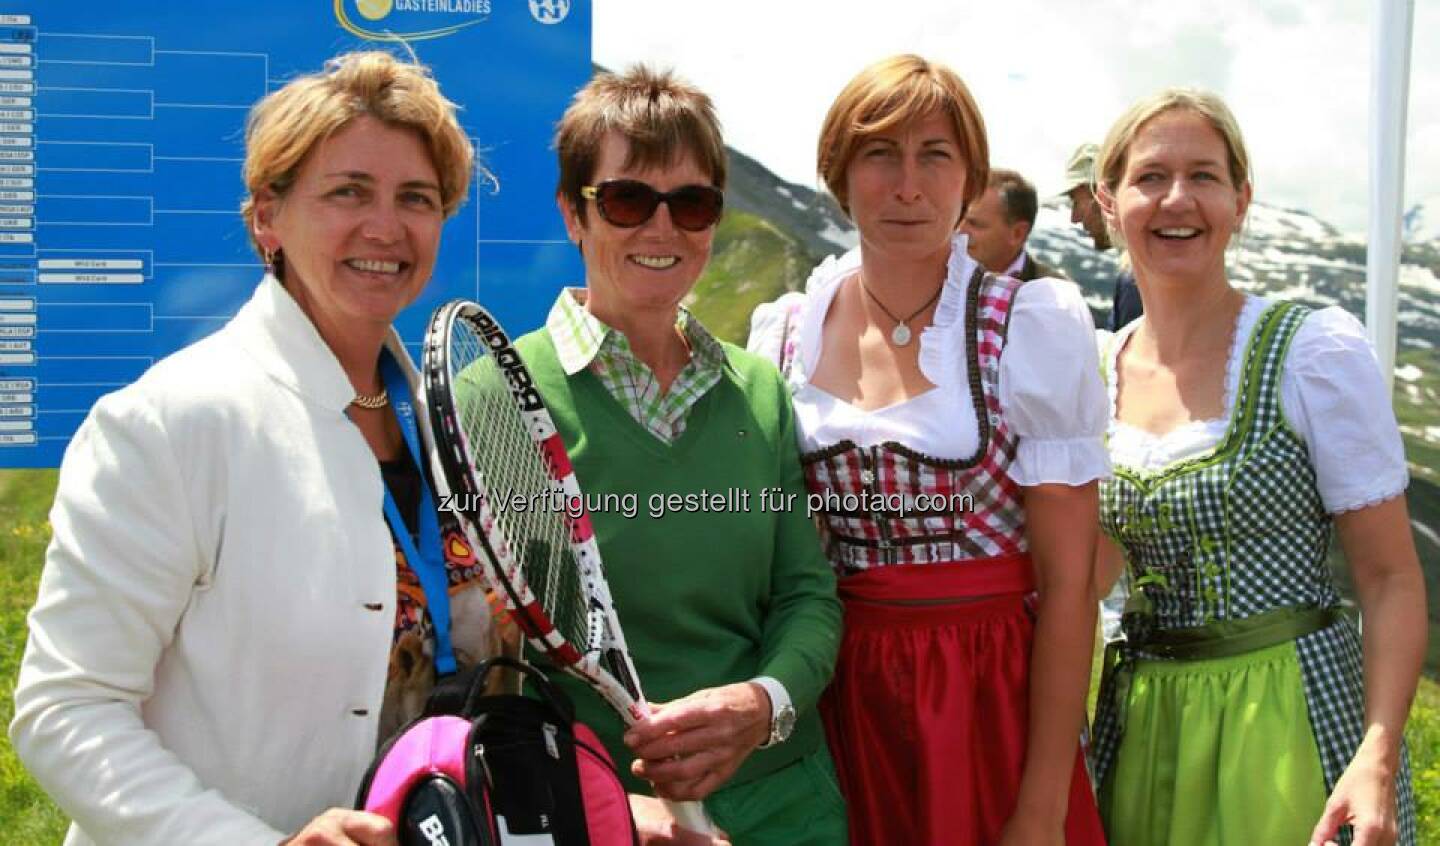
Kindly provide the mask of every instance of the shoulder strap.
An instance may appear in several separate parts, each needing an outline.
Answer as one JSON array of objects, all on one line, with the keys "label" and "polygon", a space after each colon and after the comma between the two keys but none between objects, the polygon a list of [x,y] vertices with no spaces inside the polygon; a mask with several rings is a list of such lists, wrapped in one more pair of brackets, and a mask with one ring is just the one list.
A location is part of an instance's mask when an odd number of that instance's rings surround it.
[{"label": "shoulder strap", "polygon": [[439,679],[427,700],[424,712],[424,716],[453,715],[471,718],[477,714],[479,702],[485,695],[487,677],[493,668],[502,667],[521,673],[531,682],[540,699],[548,704],[568,723],[574,722],[574,708],[568,697],[553,684],[543,672],[528,663],[505,656],[494,656],[463,672],[446,676]]},{"label": "shoulder strap", "polygon": [[1258,320],[1244,352],[1243,371],[1236,401],[1235,415],[1247,441],[1262,438],[1280,421],[1280,386],[1284,360],[1292,340],[1310,310],[1296,303],[1280,302],[1267,308]]}]

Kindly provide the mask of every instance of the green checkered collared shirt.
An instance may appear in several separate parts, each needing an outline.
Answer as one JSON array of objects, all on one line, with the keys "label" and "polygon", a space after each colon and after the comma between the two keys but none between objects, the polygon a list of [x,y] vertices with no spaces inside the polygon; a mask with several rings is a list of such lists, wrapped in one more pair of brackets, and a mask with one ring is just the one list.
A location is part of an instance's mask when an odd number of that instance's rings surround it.
[{"label": "green checkered collared shirt", "polygon": [[661,441],[672,445],[683,434],[689,411],[721,378],[726,362],[725,354],[718,341],[685,309],[679,309],[676,324],[691,348],[691,358],[664,394],[651,370],[635,356],[624,334],[603,323],[583,306],[588,291],[582,288],[563,289],[547,316],[546,325],[565,373],[569,376],[588,368],[641,426]]}]

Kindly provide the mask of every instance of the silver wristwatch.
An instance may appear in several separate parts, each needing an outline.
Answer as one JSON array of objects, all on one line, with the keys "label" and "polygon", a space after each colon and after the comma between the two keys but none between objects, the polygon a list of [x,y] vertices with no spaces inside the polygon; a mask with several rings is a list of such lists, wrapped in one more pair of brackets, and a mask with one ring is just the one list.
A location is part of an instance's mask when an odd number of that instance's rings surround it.
[{"label": "silver wristwatch", "polygon": [[783,742],[789,738],[794,730],[797,718],[796,712],[792,705],[786,703],[773,713],[772,718],[769,739],[759,748],[766,748]]},{"label": "silver wristwatch", "polygon": [[767,677],[759,677],[752,680],[766,690],[771,702],[772,710],[769,736],[758,748],[765,749],[785,741],[792,735],[797,719],[797,714],[789,698],[788,693],[778,681]]}]

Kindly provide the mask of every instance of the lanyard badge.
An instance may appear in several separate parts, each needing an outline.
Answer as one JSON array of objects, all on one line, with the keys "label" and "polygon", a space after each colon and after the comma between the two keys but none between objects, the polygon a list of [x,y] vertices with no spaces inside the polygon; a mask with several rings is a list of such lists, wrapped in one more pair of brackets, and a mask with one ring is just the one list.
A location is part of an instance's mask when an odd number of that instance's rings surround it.
[{"label": "lanyard badge", "polygon": [[442,542],[435,501],[424,470],[426,466],[415,419],[415,411],[409,383],[394,357],[387,349],[381,356],[381,373],[407,447],[420,475],[420,499],[416,534],[412,536],[387,485],[384,494],[384,510],[387,521],[409,565],[419,578],[435,635],[435,665],[438,676],[448,675],[457,671],[450,635],[451,626],[448,587],[448,572],[442,550]]}]

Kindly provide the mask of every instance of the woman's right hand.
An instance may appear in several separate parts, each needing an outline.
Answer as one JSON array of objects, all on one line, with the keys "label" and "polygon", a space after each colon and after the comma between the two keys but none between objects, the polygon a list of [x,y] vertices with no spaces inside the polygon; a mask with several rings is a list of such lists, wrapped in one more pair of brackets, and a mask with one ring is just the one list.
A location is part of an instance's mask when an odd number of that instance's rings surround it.
[{"label": "woman's right hand", "polygon": [[341,808],[331,808],[312,820],[294,836],[282,842],[279,846],[398,846],[394,826],[387,818],[373,813]]}]

